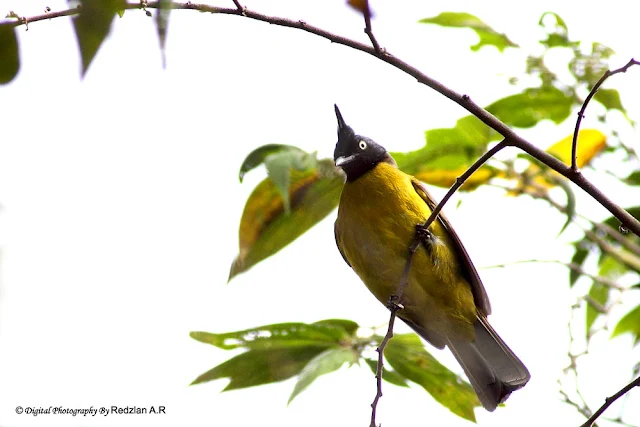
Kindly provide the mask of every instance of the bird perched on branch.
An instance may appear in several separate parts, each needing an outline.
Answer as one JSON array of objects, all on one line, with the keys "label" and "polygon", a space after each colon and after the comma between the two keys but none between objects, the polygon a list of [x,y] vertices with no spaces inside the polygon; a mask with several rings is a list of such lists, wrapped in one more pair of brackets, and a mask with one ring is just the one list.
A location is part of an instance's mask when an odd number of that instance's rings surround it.
[{"label": "bird perched on branch", "polygon": [[337,106],[335,106],[338,123],[338,140],[334,153],[335,165],[346,172],[346,181],[341,196],[335,228],[335,238],[342,257],[383,305],[395,294],[402,279],[411,244],[418,228],[421,243],[414,254],[407,277],[408,283],[399,302],[402,308],[397,315],[425,340],[438,348],[448,347],[462,367],[484,408],[491,412],[514,391],[524,386],[530,378],[527,368],[502,340],[488,322],[487,317],[491,311],[489,300],[480,278],[468,254],[448,220],[440,213],[427,230],[420,227],[428,218],[436,204],[424,186],[415,178],[399,170],[394,160],[384,148],[369,138],[357,135],[345,122]]}]

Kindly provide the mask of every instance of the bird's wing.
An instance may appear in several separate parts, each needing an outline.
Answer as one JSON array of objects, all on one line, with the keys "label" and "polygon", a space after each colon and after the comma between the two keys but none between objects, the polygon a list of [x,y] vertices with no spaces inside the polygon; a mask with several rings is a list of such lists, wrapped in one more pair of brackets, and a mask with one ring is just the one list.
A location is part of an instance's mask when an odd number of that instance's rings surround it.
[{"label": "bird's wing", "polygon": [[[440,212],[437,219],[449,233],[459,258],[462,263],[462,273],[471,285],[472,292],[476,306],[480,312],[486,316],[491,313],[491,309],[489,299],[478,273],[469,256],[460,239],[444,214]],[[415,190],[426,203],[432,211],[437,205],[421,182],[412,176],[412,183]]]},{"label": "bird's wing", "polygon": [[351,267],[351,265],[347,259],[342,249],[341,244],[341,240],[339,239],[338,222],[337,220],[334,224],[334,235],[337,246],[345,262]]}]

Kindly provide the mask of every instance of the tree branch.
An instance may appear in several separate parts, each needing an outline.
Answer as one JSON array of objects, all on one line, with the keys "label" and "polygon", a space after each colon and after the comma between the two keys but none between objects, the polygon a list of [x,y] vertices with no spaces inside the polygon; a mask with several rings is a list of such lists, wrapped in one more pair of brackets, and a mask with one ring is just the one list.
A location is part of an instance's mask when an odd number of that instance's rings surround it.
[{"label": "tree branch", "polygon": [[635,387],[640,387],[640,377],[638,377],[615,394],[612,396],[605,398],[605,402],[598,410],[594,412],[592,416],[583,424],[579,427],[591,427],[599,416],[612,404],[618,399]]},{"label": "tree branch", "polygon": [[[504,137],[510,146],[517,147],[572,181],[595,199],[618,219],[624,228],[632,231],[640,237],[640,222],[619,206],[612,201],[583,176],[580,172],[564,164],[553,156],[538,148],[520,136],[490,113],[479,106],[471,100],[469,96],[459,94],[400,59],[383,50],[334,34],[315,26],[310,25],[303,21],[265,15],[247,9],[225,8],[190,2],[173,2],[168,6],[175,9],[197,10],[203,12],[234,15],[285,27],[299,29],[319,36],[331,41],[369,54],[415,78],[419,82],[433,89],[461,106]],[[0,24],[15,27],[26,23],[49,19],[55,17],[73,15],[79,13],[79,7],[65,11],[49,13],[21,20],[11,21]],[[160,8],[159,1],[144,3],[127,3],[123,9]],[[639,64],[636,60],[631,60],[629,66]]]},{"label": "tree branch", "polygon": [[584,102],[578,114],[578,119],[577,119],[572,142],[572,161],[571,168],[573,172],[578,172],[577,161],[577,148],[579,129],[587,106],[600,87],[609,77],[618,73],[625,72],[633,65],[640,65],[638,61],[631,59],[626,65],[612,71],[608,69],[593,87]]}]

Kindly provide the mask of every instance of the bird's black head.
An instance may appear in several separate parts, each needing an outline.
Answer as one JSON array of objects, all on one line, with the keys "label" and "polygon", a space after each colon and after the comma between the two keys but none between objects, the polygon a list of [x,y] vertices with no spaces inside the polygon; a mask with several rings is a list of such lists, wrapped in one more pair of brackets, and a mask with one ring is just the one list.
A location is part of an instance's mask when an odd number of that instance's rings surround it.
[{"label": "bird's black head", "polygon": [[347,176],[347,181],[353,181],[372,169],[381,162],[387,162],[395,164],[385,148],[366,137],[356,135],[352,128],[346,124],[336,104],[335,108],[338,124],[338,141],[335,148],[334,155],[335,165],[343,169]]}]

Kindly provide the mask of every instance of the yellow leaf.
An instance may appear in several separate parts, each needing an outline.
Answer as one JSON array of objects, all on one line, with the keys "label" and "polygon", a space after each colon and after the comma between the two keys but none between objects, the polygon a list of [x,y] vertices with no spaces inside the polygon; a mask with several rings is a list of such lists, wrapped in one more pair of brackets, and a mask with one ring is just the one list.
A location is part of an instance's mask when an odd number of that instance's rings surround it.
[{"label": "yellow leaf", "polygon": [[231,267],[229,280],[285,247],[329,214],[338,204],[344,178],[337,170],[332,159],[322,159],[317,164],[317,168],[306,171],[291,170],[289,191],[290,213],[285,212],[282,194],[268,177],[257,185],[247,201],[240,221],[239,240],[239,252]]},{"label": "yellow leaf", "polygon": [[[549,189],[556,185],[555,180],[565,178],[554,172],[549,170],[544,170],[539,166],[535,164],[531,164],[519,177],[520,182],[517,190],[509,191],[506,195],[513,196],[524,193],[535,196],[542,195]],[[578,146],[576,156],[576,165],[581,168],[589,164],[594,157],[603,150],[606,145],[606,135],[595,129],[586,129],[580,131],[578,137]],[[571,165],[572,145],[573,135],[570,135],[550,146],[546,151],[559,159],[567,165]]]},{"label": "yellow leaf", "polygon": [[[588,164],[606,145],[606,136],[596,129],[587,129],[579,131],[578,142],[578,146],[576,158],[577,166],[580,168]],[[571,164],[572,144],[573,134],[554,144],[545,151],[557,157],[569,166]]]},{"label": "yellow leaf", "polygon": [[[239,232],[239,245],[240,249],[238,258],[242,259],[248,250],[253,246],[260,236],[265,228],[276,218],[284,213],[284,202],[280,193],[269,177],[258,184],[250,196],[246,203],[241,220]],[[316,170],[309,173],[292,171],[291,182],[289,192],[291,200],[297,199],[303,193],[305,189],[319,178]]]},{"label": "yellow leaf", "polygon": [[[462,166],[458,168],[449,170],[443,169],[434,169],[422,170],[414,174],[416,178],[425,183],[445,188],[449,188],[455,183],[457,178],[463,174],[468,168],[468,166]],[[484,165],[470,176],[461,187],[462,190],[470,191],[487,182],[492,178],[501,175],[501,171],[490,168]]]},{"label": "yellow leaf", "polygon": [[348,0],[347,3],[349,5],[353,8],[362,13],[367,15],[372,16],[371,12],[370,12],[368,0]]}]

